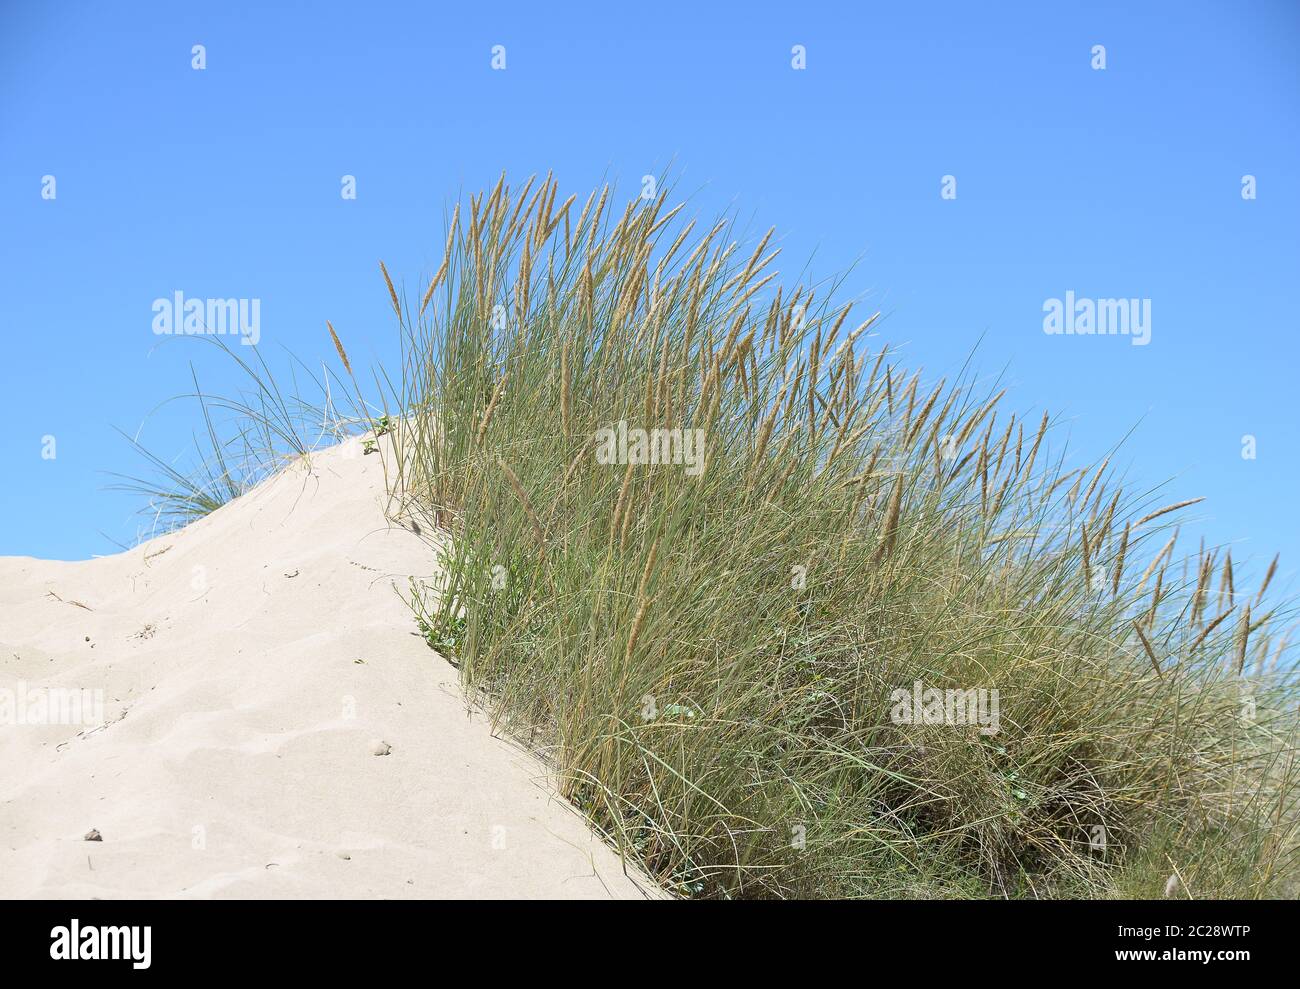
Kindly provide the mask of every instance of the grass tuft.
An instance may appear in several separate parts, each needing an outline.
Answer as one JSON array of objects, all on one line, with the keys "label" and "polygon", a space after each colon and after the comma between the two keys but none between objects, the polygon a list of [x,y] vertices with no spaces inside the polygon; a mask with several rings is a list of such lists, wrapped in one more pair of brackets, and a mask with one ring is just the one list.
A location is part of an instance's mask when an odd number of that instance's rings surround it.
[{"label": "grass tuft", "polygon": [[[1208,586],[1216,550],[1181,559],[1167,525],[1198,499],[1162,505],[1126,495],[1109,466],[1067,471],[1048,416],[1029,426],[972,376],[923,386],[868,335],[879,314],[856,320],[812,285],[780,286],[770,232],[750,251],[726,239],[728,220],[698,228],[659,198],[608,209],[609,187],[591,195],[575,222],[548,179],[470,198],[467,223],[450,223],[445,257],[415,313],[404,308],[384,271],[405,340],[399,478],[407,509],[447,533],[443,582],[412,594],[424,634],[457,663],[471,695],[486,698],[497,721],[547,754],[567,795],[623,850],[674,893],[701,896],[1165,896],[1173,873],[1180,896],[1261,897],[1295,889],[1297,693],[1289,656],[1266,651],[1289,610],[1261,605],[1224,625],[1237,603],[1227,557],[1217,611]],[[898,713],[913,690],[998,691],[997,733],[965,725]],[[614,450],[623,428],[647,431],[649,444]]]}]

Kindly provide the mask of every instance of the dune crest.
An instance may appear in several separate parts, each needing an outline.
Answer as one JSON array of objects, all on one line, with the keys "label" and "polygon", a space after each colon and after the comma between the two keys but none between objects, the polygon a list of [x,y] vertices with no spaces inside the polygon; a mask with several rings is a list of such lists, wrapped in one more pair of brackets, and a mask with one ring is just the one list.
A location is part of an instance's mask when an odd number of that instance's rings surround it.
[{"label": "dune crest", "polygon": [[[75,563],[0,557],[0,897],[345,897],[638,897],[643,890],[573,809],[548,791],[539,760],[491,734],[483,718],[468,715],[455,670],[421,641],[401,598],[410,577],[429,577],[435,555],[422,537],[386,522],[383,466],[354,440],[311,456],[199,522],[115,556]],[[48,725],[56,706],[39,704],[58,687],[102,703],[102,722]]]}]

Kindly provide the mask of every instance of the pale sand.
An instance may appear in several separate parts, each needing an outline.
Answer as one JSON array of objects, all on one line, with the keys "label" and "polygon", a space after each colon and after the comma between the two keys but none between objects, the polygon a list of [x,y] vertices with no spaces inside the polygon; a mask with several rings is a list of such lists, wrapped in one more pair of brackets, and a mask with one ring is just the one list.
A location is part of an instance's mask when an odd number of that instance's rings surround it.
[{"label": "pale sand", "polygon": [[[106,727],[0,724],[0,897],[391,898],[440,897],[635,898],[650,888],[545,784],[545,768],[536,758],[492,734],[481,715],[470,716],[453,668],[414,634],[413,617],[400,598],[411,576],[430,577],[436,556],[423,538],[385,522],[385,479],[379,455],[364,456],[356,440],[311,457],[190,527],[115,556],[75,564],[0,557],[0,691],[47,687],[102,688]],[[380,741],[392,747],[388,755],[373,754]],[[93,828],[103,841],[84,840]]]}]

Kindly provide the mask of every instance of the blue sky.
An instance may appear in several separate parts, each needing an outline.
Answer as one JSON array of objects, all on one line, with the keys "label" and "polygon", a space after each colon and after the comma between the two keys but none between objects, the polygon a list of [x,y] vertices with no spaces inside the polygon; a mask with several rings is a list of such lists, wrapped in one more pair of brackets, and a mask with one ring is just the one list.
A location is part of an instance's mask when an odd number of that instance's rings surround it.
[{"label": "blue sky", "polygon": [[[213,349],[152,334],[152,300],[172,296],[261,299],[261,353],[281,367],[288,351],[311,363],[331,356],[324,320],[331,319],[357,359],[394,363],[398,340],[376,261],[413,286],[440,261],[443,207],[460,192],[550,169],[579,198],[607,175],[632,196],[642,175],[667,169],[703,214],[733,206],[750,233],[778,227],[784,273],[829,276],[853,266],[844,289],[885,312],[880,334],[933,376],[955,372],[978,341],[977,366],[1009,384],[1012,409],[1054,411],[1078,463],[1103,456],[1128,435],[1116,458],[1140,490],[1169,481],[1167,501],[1205,494],[1193,532],[1263,563],[1280,549],[1287,578],[1300,560],[1293,506],[1300,459],[1295,377],[1300,349],[1294,294],[1300,258],[1300,4],[1291,2],[1177,3],[617,5],[4,3],[0,8],[0,429],[0,554],[83,559],[136,537],[135,499],[105,488],[108,472],[141,467],[113,425],[134,433],[165,458],[182,454],[198,421],[190,404],[157,405],[188,390],[191,360],[206,390],[221,391],[233,375]],[[1151,299],[1151,343],[1134,347],[1126,336],[1053,336],[1043,333],[1043,303],[1071,291],[1082,297]],[[357,200],[340,198],[341,176],[356,175]],[[506,71],[491,69],[492,46],[506,46]],[[940,198],[942,176],[956,177],[957,199]],[[1242,199],[1242,175],[1256,176],[1257,199]],[[792,45],[806,46],[806,69],[791,68]],[[206,69],[191,68],[193,45],[206,46]],[[1255,436],[1257,459],[1242,459],[1242,436]],[[41,198],[44,175],[56,176],[56,199]],[[56,459],[41,458],[43,436],[56,437]],[[1106,46],[1106,69],[1092,68],[1094,44]]]}]

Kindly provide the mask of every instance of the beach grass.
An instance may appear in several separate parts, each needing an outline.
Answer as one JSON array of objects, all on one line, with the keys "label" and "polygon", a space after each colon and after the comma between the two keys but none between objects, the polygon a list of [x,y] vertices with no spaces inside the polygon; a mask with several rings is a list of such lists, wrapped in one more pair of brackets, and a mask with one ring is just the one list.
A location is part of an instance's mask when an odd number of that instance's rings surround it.
[{"label": "beach grass", "polygon": [[903,367],[880,341],[877,314],[837,301],[818,284],[781,279],[773,233],[739,247],[729,218],[699,223],[661,196],[619,204],[608,186],[579,202],[549,178],[512,190],[504,181],[458,207],[446,226],[445,260],[412,302],[382,269],[406,350],[389,402],[401,424],[391,469],[406,512],[445,536],[442,579],[414,589],[412,603],[423,629],[500,727],[544,754],[566,794],[620,850],[673,893],[686,897],[1261,897],[1292,893],[1296,877],[1297,683],[1284,633],[1292,613],[1263,587],[1236,587],[1238,564],[1226,550],[1185,551],[1173,527],[1194,514],[1196,501],[1154,491],[1130,497],[1109,461],[1070,470],[1051,415],[1008,412],[1004,392],[968,368],[948,382]]},{"label": "beach grass", "polygon": [[1005,391],[968,365],[952,380],[934,380],[900,362],[881,340],[879,314],[834,299],[834,284],[781,279],[774,231],[739,246],[731,216],[704,224],[661,196],[618,204],[610,187],[560,201],[553,178],[511,189],[504,179],[451,211],[440,268],[410,298],[381,262],[379,271],[404,344],[400,374],[360,386],[341,333],[326,327],[342,369],[306,373],[317,401],[277,388],[266,364],[227,350],[253,383],[239,398],[218,400],[195,388],[205,423],[197,472],[152,456],[153,477],[129,482],[165,530],[199,518],[320,445],[357,433],[393,436],[379,447],[397,515],[431,538],[439,577],[410,589],[416,628],[459,672],[471,702],[547,761],[562,791],[624,855],[673,894],[693,898],[912,897],[1264,897],[1297,895],[1297,688],[1289,600],[1275,600],[1276,558],[1255,587],[1229,549],[1185,548],[1178,529],[1200,502],[1154,489],[1128,495],[1110,461],[1072,468],[1051,415],[1011,412]]}]

